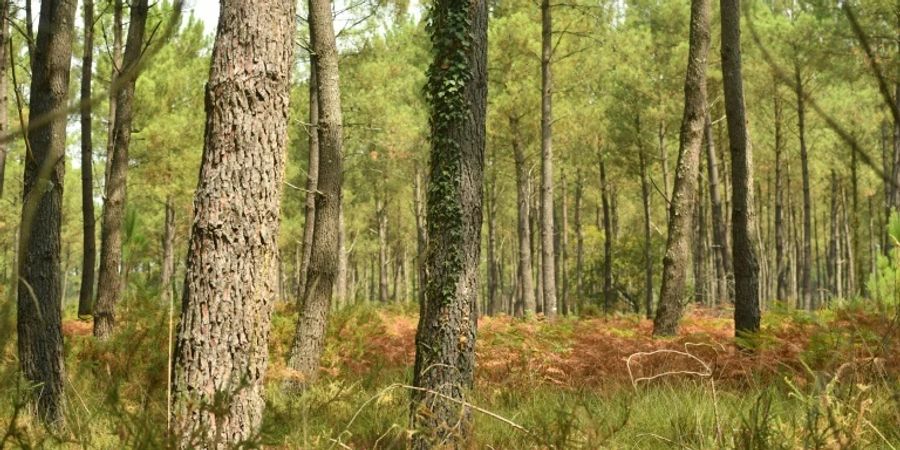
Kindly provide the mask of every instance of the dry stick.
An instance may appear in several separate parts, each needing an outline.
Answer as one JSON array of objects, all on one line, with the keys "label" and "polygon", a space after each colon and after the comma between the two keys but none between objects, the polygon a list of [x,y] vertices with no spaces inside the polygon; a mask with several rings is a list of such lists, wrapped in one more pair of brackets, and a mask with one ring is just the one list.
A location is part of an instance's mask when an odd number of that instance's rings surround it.
[{"label": "dry stick", "polygon": [[344,445],[340,442],[341,436],[345,433],[349,433],[349,429],[367,405],[394,389],[401,388],[413,391],[428,393],[453,402],[459,404],[465,408],[467,407],[504,423],[530,436],[537,438],[535,434],[523,426],[497,414],[462,400],[454,398],[438,392],[425,388],[417,387],[399,383],[393,383],[365,401],[352,417],[343,430],[333,442],[331,448],[339,444]]}]

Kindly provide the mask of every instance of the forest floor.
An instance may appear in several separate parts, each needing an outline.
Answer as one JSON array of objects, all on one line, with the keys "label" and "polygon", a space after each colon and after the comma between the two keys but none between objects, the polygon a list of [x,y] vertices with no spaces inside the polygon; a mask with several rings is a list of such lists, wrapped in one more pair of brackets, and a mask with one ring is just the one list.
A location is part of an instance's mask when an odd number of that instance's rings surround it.
[{"label": "forest floor", "polygon": [[[475,407],[476,433],[472,448],[688,448],[692,449],[847,448],[900,448],[900,324],[899,316],[854,303],[811,314],[777,307],[766,312],[761,333],[752,340],[753,352],[740,350],[734,340],[730,309],[690,308],[678,336],[665,339],[651,338],[652,322],[637,315],[523,320],[506,317],[484,317],[479,321],[475,388],[467,399]],[[333,313],[319,381],[303,395],[283,391],[282,381],[297,376],[284,366],[296,315],[282,306],[274,314],[270,362],[266,385],[267,407],[259,445],[272,448],[404,448],[408,440],[408,402],[417,318],[412,306],[359,305]],[[49,436],[21,417],[10,420],[19,388],[8,387],[0,399],[0,429],[14,430],[12,442],[30,446],[54,443],[81,448],[156,448],[165,446],[167,315],[146,303],[123,311],[123,328],[114,340],[101,344],[90,338],[91,323],[68,318],[65,323],[70,401],[70,430],[66,436]],[[5,348],[5,361],[10,362],[15,348]]]}]

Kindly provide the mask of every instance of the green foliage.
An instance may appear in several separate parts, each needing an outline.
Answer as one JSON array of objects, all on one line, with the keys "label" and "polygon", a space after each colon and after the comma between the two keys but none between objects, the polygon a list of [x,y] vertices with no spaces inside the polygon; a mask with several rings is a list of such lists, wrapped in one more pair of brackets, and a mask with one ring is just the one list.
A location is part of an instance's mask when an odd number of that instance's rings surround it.
[{"label": "green foliage", "polygon": [[881,254],[877,255],[877,263],[875,269],[868,279],[866,287],[870,297],[881,305],[896,307],[900,304],[900,214],[894,213],[891,217],[887,229],[890,245],[887,255]]}]

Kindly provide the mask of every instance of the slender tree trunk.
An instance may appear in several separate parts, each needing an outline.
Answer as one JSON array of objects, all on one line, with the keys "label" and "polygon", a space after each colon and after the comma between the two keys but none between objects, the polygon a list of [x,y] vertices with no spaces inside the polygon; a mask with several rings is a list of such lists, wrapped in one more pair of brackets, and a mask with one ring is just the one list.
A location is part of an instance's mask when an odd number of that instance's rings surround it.
[{"label": "slender tree trunk", "polygon": [[488,216],[488,228],[487,262],[486,266],[487,272],[487,292],[486,301],[488,306],[487,311],[489,315],[495,315],[500,313],[502,309],[501,300],[501,294],[498,290],[499,278],[497,259],[497,234],[496,230],[497,202],[497,173],[495,151],[491,151],[491,174],[489,182],[486,208]]},{"label": "slender tree trunk", "polygon": [[529,189],[531,201],[531,205],[530,222],[531,230],[530,234],[533,259],[533,278],[535,281],[535,291],[536,313],[545,313],[542,268],[542,259],[543,255],[541,250],[540,231],[541,225],[540,220],[541,214],[539,189],[535,189],[537,184],[529,175]]},{"label": "slender tree trunk", "polygon": [[812,225],[811,206],[810,183],[808,155],[805,137],[805,95],[799,65],[795,65],[795,90],[797,103],[798,125],[802,178],[803,204],[803,256],[800,262],[801,266],[800,270],[802,303],[807,308],[810,304],[813,294],[811,275],[812,253]]},{"label": "slender tree trunk", "polygon": [[[646,156],[643,147],[638,144],[639,166],[641,182],[641,191],[643,215],[643,252],[644,274],[644,305],[647,318],[653,318],[653,263],[651,239],[651,224],[650,195],[651,195]],[[638,125],[638,136],[640,128]]]},{"label": "slender tree trunk", "polygon": [[574,231],[576,238],[576,299],[573,305],[576,313],[580,313],[583,309],[584,293],[583,281],[584,263],[584,238],[582,224],[583,179],[580,167],[576,172],[576,181],[574,207]]},{"label": "slender tree trunk", "polygon": [[137,74],[135,70],[142,56],[144,32],[149,8],[147,0],[135,0],[132,4],[130,22],[123,63],[122,72],[130,78],[124,82],[116,98],[116,116],[113,134],[114,149],[107,168],[106,202],[102,213],[101,232],[101,245],[98,284],[98,296],[94,312],[94,336],[100,339],[107,339],[112,334],[115,323],[115,308],[122,296],[125,286],[122,275],[124,265],[122,259],[123,225],[126,208],[126,193],[129,147],[130,147],[135,89]]},{"label": "slender tree trunk", "polygon": [[783,178],[783,133],[782,129],[783,119],[783,107],[777,86],[777,80],[773,80],[774,86],[773,90],[774,110],[775,121],[774,125],[775,141],[775,203],[774,224],[775,246],[775,268],[777,280],[776,299],[783,301],[788,300],[788,277],[789,273],[785,259],[784,199]]},{"label": "slender tree trunk", "polygon": [[418,162],[415,164],[414,187],[414,203],[417,237],[417,253],[416,257],[417,275],[417,288],[415,296],[420,303],[422,299],[421,292],[425,277],[424,270],[424,261],[426,250],[427,237],[426,218],[423,178]]},{"label": "slender tree trunk", "polygon": [[711,119],[709,112],[707,111],[705,122],[705,133],[706,151],[713,234],[713,243],[715,250],[717,274],[718,294],[715,303],[719,304],[732,300],[728,281],[732,273],[731,266],[731,256],[727,236],[727,225],[721,197],[719,191],[719,172]]},{"label": "slender tree trunk", "polygon": [[164,306],[170,304],[173,296],[173,289],[172,282],[175,269],[175,256],[174,251],[175,229],[175,212],[174,203],[171,197],[167,197],[165,208],[165,222],[164,234],[162,242],[163,252],[163,257],[160,280],[161,299]]},{"label": "slender tree trunk", "polygon": [[[309,267],[313,243],[316,208],[316,194],[319,172],[319,135],[318,131],[319,119],[319,107],[317,91],[318,87],[317,70],[317,55],[311,50],[309,54],[310,62],[310,67],[308,100],[309,106],[308,158],[305,205],[305,218],[303,235],[302,256],[300,268],[300,279],[297,293],[298,305],[302,305],[307,287]],[[315,44],[313,35],[310,34],[310,45],[312,49]]]},{"label": "slender tree trunk", "polygon": [[295,2],[286,0],[222,0],[206,93],[206,133],[198,187],[194,202],[195,214],[188,250],[182,310],[174,355],[173,396],[173,422],[178,448],[234,448],[256,438],[261,427],[264,406],[263,383],[267,370],[270,317],[276,300],[279,217],[288,135],[288,121],[293,47]]},{"label": "slender tree trunk", "polygon": [[[118,93],[123,87],[118,84],[116,80],[123,68],[123,36],[124,32],[123,21],[123,13],[124,9],[123,0],[108,0],[112,3],[113,15],[113,43],[111,55],[111,67],[110,81],[108,117],[108,130],[106,152],[106,169],[104,181],[104,190],[109,181],[109,177],[111,172],[110,167],[114,152],[115,146],[115,124]],[[106,194],[104,191],[104,200]]]},{"label": "slender tree trunk", "polygon": [[[891,180],[892,185],[890,207],[893,213],[900,211],[900,120],[895,116],[893,127],[893,162]],[[900,108],[900,81],[895,81],[895,93],[894,98],[895,104],[895,108]],[[889,247],[892,244],[888,243]]]},{"label": "slender tree trunk", "polygon": [[658,128],[658,132],[657,135],[663,181],[662,191],[663,199],[666,205],[666,221],[668,224],[670,211],[669,204],[670,200],[669,189],[669,177],[668,150],[665,144],[666,129],[666,125],[664,121],[660,121]]},{"label": "slender tree trunk", "polygon": [[[78,310],[78,317],[90,316],[92,312],[94,289],[96,249],[96,240],[93,189],[92,109],[90,104],[93,63],[93,23],[94,19],[93,0],[83,0],[84,26],[84,40],[82,64],[81,93],[82,108],[80,113],[81,137],[81,178],[83,230],[83,255]],[[6,98],[0,100],[0,128],[6,132]],[[0,60],[0,95],[5,95],[5,63]],[[4,38],[0,39],[4,48],[0,50],[0,57],[3,61],[7,60],[4,49],[8,47],[5,37],[6,19],[2,18],[2,29]],[[0,196],[2,196],[2,168],[0,168]],[[5,154],[4,149],[0,149],[0,167]],[[3,14],[5,14],[9,2],[3,2]]]},{"label": "slender tree trunk", "polygon": [[[9,47],[10,47],[9,15],[10,1],[2,1],[0,4],[0,134],[5,135],[9,132],[9,123],[8,114],[9,100],[8,96],[9,86],[7,75],[10,63]],[[0,199],[3,198],[5,182],[6,162],[9,151],[9,144],[5,142],[0,143]]]},{"label": "slender tree trunk", "polygon": [[348,256],[346,246],[346,226],[344,216],[344,210],[343,205],[340,205],[338,223],[338,265],[335,286],[335,291],[334,298],[339,307],[344,305],[347,300],[348,268]]},{"label": "slender tree trunk", "polygon": [[759,302],[759,266],[754,246],[754,229],[752,152],[750,145],[745,111],[741,63],[740,30],[740,0],[721,0],[722,43],[721,44],[723,80],[730,147],[732,174],[732,239],[735,280],[735,331],[737,336],[758,331],[760,319]]},{"label": "slender tree trunk", "polygon": [[561,314],[568,315],[570,307],[569,302],[569,276],[567,268],[568,262],[568,212],[567,189],[567,181],[564,174],[561,179],[562,185],[561,200],[561,221],[559,233],[560,237],[559,263],[558,267],[562,284],[561,289],[561,295],[559,299]]},{"label": "slender tree trunk", "polygon": [[554,196],[552,137],[552,94],[553,90],[551,64],[553,49],[551,7],[550,0],[542,0],[541,4],[542,22],[542,52],[541,67],[542,71],[541,150],[541,270],[544,313],[547,317],[555,317],[557,310],[554,235]]},{"label": "slender tree trunk", "polygon": [[604,247],[604,280],[603,289],[604,311],[608,313],[614,306],[615,298],[612,285],[612,246],[613,238],[609,194],[609,186],[607,178],[605,161],[604,155],[600,154],[600,170],[601,198],[603,213]]},{"label": "slender tree trunk", "polygon": [[653,334],[660,336],[669,336],[677,333],[686,297],[687,272],[691,257],[690,253],[691,235],[694,231],[692,219],[695,213],[695,204],[697,197],[697,181],[700,163],[700,151],[702,146],[706,109],[706,79],[707,59],[710,42],[709,15],[709,0],[692,0],[689,53],[685,82],[685,101],[680,136],[680,145],[674,185],[669,210],[668,237],[664,259],[659,303],[655,316]]},{"label": "slender tree trunk", "polygon": [[338,233],[342,194],[342,163],[343,127],[339,80],[338,55],[332,17],[332,2],[328,0],[309,0],[309,23],[314,52],[317,56],[316,73],[319,116],[318,120],[319,160],[313,243],[303,306],[300,312],[288,363],[289,367],[299,372],[303,377],[297,384],[301,389],[317,379],[319,363],[324,345],[327,316],[332,299],[339,257]]},{"label": "slender tree trunk", "polygon": [[388,271],[389,273],[387,250],[387,221],[386,206],[384,202],[382,193],[376,199],[376,218],[378,226],[378,237],[379,249],[378,253],[379,267],[379,290],[378,299],[380,303],[387,303],[388,299]]},{"label": "slender tree trunk", "polygon": [[535,295],[534,282],[532,276],[532,250],[531,221],[529,204],[530,193],[529,186],[530,178],[524,151],[519,136],[519,118],[510,115],[509,119],[516,172],[517,200],[518,262],[518,282],[520,295],[516,315],[521,316],[528,316],[537,312],[537,306]]},{"label": "slender tree trunk", "polygon": [[[44,126],[29,130],[27,146],[31,156],[25,158],[22,219],[19,230],[17,300],[17,344],[19,362],[24,378],[30,383],[41,387],[32,391],[34,410],[40,420],[53,428],[62,427],[64,419],[64,381],[63,338],[61,330],[61,306],[62,292],[60,263],[62,202],[65,162],[66,116],[57,116]],[[29,124],[67,106],[76,0],[61,0],[41,2],[40,24],[31,63],[32,77],[30,95]]]},{"label": "slender tree trunk", "polygon": [[[417,390],[413,392],[411,406],[411,428],[418,431],[413,436],[412,448],[418,450],[438,447],[463,448],[470,442],[472,423],[471,411],[459,403],[473,386],[477,319],[476,313],[482,220],[483,175],[487,86],[487,35],[488,3],[483,0],[468,2],[436,0],[431,13],[435,27],[431,28],[434,59],[428,73],[427,89],[429,93],[431,124],[431,173],[427,204],[429,249],[426,259],[427,275],[417,334],[413,384]],[[446,92],[447,80],[452,80],[462,89]],[[445,67],[467,68],[463,70],[442,70]]]}]

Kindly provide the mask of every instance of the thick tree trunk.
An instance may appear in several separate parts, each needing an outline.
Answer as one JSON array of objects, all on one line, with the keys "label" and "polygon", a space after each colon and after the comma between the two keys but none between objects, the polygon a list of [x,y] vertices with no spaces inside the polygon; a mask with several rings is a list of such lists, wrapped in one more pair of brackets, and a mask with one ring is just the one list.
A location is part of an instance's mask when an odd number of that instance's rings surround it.
[{"label": "thick tree trunk", "polygon": [[271,315],[277,294],[277,240],[287,138],[293,46],[295,2],[286,0],[222,0],[206,93],[206,132],[199,182],[194,201],[195,215],[189,244],[182,309],[174,356],[173,395],[173,422],[178,448],[232,448],[253,439],[259,432],[264,404],[262,395],[268,360],[268,341]]},{"label": "thick tree trunk", "polygon": [[173,297],[173,288],[172,284],[175,268],[175,253],[174,249],[175,233],[175,210],[174,203],[171,197],[167,197],[165,208],[165,216],[164,233],[162,241],[163,259],[161,268],[160,283],[161,299],[163,305],[168,305],[171,301]]},{"label": "thick tree trunk", "polygon": [[808,309],[812,300],[813,292],[811,275],[812,253],[812,223],[809,166],[807,149],[805,137],[805,95],[799,65],[795,65],[795,90],[797,105],[797,114],[802,176],[803,208],[803,230],[802,257],[800,264],[801,306]]},{"label": "thick tree trunk", "polygon": [[[316,73],[317,57],[312,50],[309,54],[310,62],[309,88],[308,97],[309,109],[308,118],[309,122],[308,135],[308,157],[305,204],[305,216],[302,251],[302,258],[300,262],[299,282],[297,294],[298,307],[302,305],[307,286],[309,267],[313,242],[316,207],[316,194],[319,170],[319,144],[318,127],[319,123],[318,82]],[[310,33],[310,44],[311,48],[315,45],[314,36]]]},{"label": "thick tree trunk", "polygon": [[713,244],[715,248],[718,295],[714,303],[720,304],[731,300],[731,290],[729,286],[729,279],[732,273],[731,266],[731,254],[727,237],[727,225],[721,197],[719,191],[719,172],[714,137],[712,131],[712,124],[710,115],[707,110],[705,122],[705,133],[707,165],[713,234]]},{"label": "thick tree trunk", "polygon": [[113,134],[114,147],[111,159],[108,163],[106,192],[101,224],[101,245],[98,284],[98,295],[94,313],[94,336],[100,339],[106,339],[112,334],[115,323],[115,308],[122,296],[125,287],[122,275],[123,262],[122,257],[123,223],[125,215],[128,160],[133,114],[133,108],[137,73],[135,69],[142,55],[144,33],[149,8],[147,0],[135,0],[131,6],[130,23],[123,62],[122,73],[128,74],[129,79],[124,82],[116,98],[116,116]]},{"label": "thick tree trunk", "polygon": [[550,0],[542,0],[541,4],[542,24],[542,53],[541,66],[542,72],[541,149],[541,265],[543,312],[548,317],[555,317],[557,310],[555,257],[554,238],[554,196],[552,137],[552,97],[553,89],[551,65],[553,49],[551,7]]},{"label": "thick tree trunk", "polygon": [[[111,65],[108,115],[108,130],[106,150],[106,167],[104,182],[104,190],[109,181],[109,177],[111,172],[109,167],[113,158],[115,146],[115,122],[117,115],[116,109],[118,93],[122,88],[116,81],[123,68],[123,13],[124,9],[123,0],[107,0],[112,3],[113,15],[113,41],[111,55]],[[120,89],[116,89],[117,85]]]},{"label": "thick tree trunk", "polygon": [[721,47],[723,80],[730,147],[732,174],[732,239],[735,280],[735,332],[737,336],[758,331],[760,322],[759,299],[759,267],[755,250],[753,196],[752,151],[750,147],[744,101],[741,62],[740,31],[740,0],[721,0],[722,43]]},{"label": "thick tree trunk", "polygon": [[[23,194],[24,198],[18,251],[17,326],[18,358],[25,380],[41,387],[33,390],[34,409],[39,419],[54,428],[61,426],[64,419],[64,381],[63,338],[61,330],[61,304],[62,294],[60,263],[62,202],[65,162],[66,116],[57,116],[46,125],[30,130],[27,143],[32,156],[25,159]],[[42,1],[37,39],[31,62],[32,78],[29,115],[30,124],[67,106],[69,75],[76,4],[75,0]]]},{"label": "thick tree trunk", "polygon": [[[93,23],[94,19],[93,0],[83,0],[84,26],[84,38],[81,85],[81,97],[82,107],[80,113],[81,137],[81,175],[83,231],[83,255],[78,310],[78,317],[90,316],[92,312],[94,288],[96,249],[96,240],[93,189],[92,109],[90,104],[93,62]],[[6,99],[0,101],[0,127],[5,131]],[[0,61],[0,86],[1,92],[5,92],[5,68]],[[2,168],[0,168],[0,196],[2,196]],[[0,58],[7,59],[4,51],[0,49]],[[3,19],[2,30],[6,31],[6,20]],[[5,37],[0,45],[7,47]],[[0,156],[0,166],[2,166],[2,156]],[[7,6],[9,1],[2,4]]]},{"label": "thick tree trunk", "polygon": [[[475,365],[476,313],[482,220],[483,175],[487,86],[487,29],[488,9],[486,1],[461,2],[446,0],[436,0],[431,13],[436,27],[431,29],[434,60],[429,70],[427,86],[431,109],[431,172],[427,203],[429,250],[426,259],[427,276],[416,339],[416,351],[411,408],[411,427],[419,432],[413,435],[412,449],[428,449],[437,447],[464,448],[470,440],[472,423],[471,411],[459,403],[473,386]],[[447,79],[456,81],[463,89],[446,92]],[[464,67],[464,70],[447,70],[446,67]]]},{"label": "thick tree trunk", "polygon": [[530,193],[529,187],[530,177],[526,162],[524,150],[519,138],[519,118],[510,115],[509,119],[516,172],[517,200],[518,262],[518,280],[520,299],[517,303],[516,316],[528,316],[537,312],[537,305],[535,296],[534,281],[532,275],[532,250],[531,221],[529,203]]},{"label": "thick tree trunk", "polygon": [[655,316],[653,334],[659,336],[668,336],[676,334],[686,298],[687,271],[690,264],[691,239],[697,194],[697,180],[700,163],[700,151],[702,146],[706,109],[706,77],[707,59],[710,42],[709,13],[709,0],[692,0],[688,64],[685,82],[685,101],[680,136],[680,145],[672,198],[670,200],[667,244],[664,259],[659,303]]},{"label": "thick tree trunk", "polygon": [[324,345],[327,316],[333,296],[334,283],[336,278],[339,255],[337,232],[341,206],[343,125],[340,95],[338,55],[332,17],[332,4],[330,0],[309,0],[309,23],[314,52],[317,56],[316,69],[318,108],[319,169],[317,187],[313,244],[303,305],[298,320],[288,363],[289,367],[299,372],[304,379],[298,380],[297,387],[304,387],[317,379],[319,362]]}]

